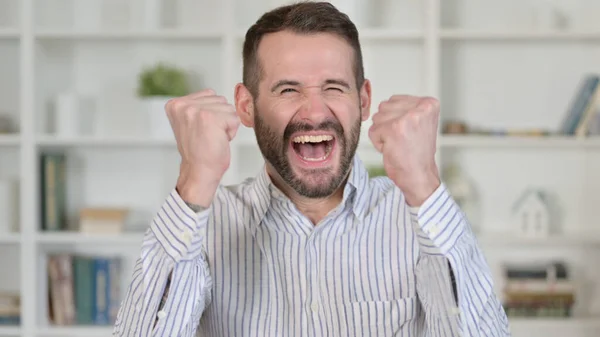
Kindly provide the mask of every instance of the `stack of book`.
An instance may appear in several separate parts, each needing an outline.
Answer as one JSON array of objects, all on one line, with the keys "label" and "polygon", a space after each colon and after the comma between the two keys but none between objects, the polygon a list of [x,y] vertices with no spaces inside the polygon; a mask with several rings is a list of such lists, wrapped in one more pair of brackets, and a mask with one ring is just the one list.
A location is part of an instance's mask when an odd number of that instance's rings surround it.
[{"label": "stack of book", "polygon": [[[69,214],[67,207],[67,179],[68,173],[66,172],[67,160],[66,154],[62,153],[46,153],[41,156],[41,229],[45,231],[77,231],[88,234],[119,234],[124,232],[129,210],[124,207],[116,207],[102,205],[85,207],[78,210],[79,216],[77,220]],[[73,218],[74,222],[69,223],[69,218]]]},{"label": "stack of book", "polygon": [[508,316],[513,317],[572,317],[572,309],[575,302],[575,288],[573,283],[569,278],[566,266],[559,262],[544,264],[518,265],[505,265],[504,307]]},{"label": "stack of book", "polygon": [[49,286],[49,301],[48,305],[50,321],[55,325],[112,325],[115,321],[121,297],[121,291],[119,285],[121,274],[121,262],[119,257],[90,256],[63,254],[50,255],[47,262]]},{"label": "stack of book", "polygon": [[20,325],[20,297],[18,293],[2,292],[0,295],[0,325]]}]

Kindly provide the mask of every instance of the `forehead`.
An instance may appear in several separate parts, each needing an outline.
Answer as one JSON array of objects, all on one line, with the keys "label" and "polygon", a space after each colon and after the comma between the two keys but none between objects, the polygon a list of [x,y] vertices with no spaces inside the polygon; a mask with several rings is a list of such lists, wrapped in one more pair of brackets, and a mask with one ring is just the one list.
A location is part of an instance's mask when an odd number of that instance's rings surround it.
[{"label": "forehead", "polygon": [[283,31],[264,35],[257,52],[259,61],[261,65],[264,82],[277,81],[284,77],[304,82],[320,81],[332,77],[344,78],[350,81],[353,76],[353,50],[349,43],[341,37],[330,33],[299,34],[288,31]]}]

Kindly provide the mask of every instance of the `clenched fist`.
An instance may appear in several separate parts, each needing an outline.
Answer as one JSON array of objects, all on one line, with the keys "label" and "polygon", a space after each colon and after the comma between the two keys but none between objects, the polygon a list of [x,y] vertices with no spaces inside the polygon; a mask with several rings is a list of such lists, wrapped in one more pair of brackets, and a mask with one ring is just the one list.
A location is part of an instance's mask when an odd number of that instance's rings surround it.
[{"label": "clenched fist", "polygon": [[409,206],[418,207],[433,193],[440,183],[439,174],[435,159],[437,132],[440,108],[437,100],[429,97],[419,97],[403,95],[394,95],[388,100],[382,102],[379,106],[379,111],[373,115],[369,136],[376,149],[382,153],[385,170],[388,176],[403,192]]},{"label": "clenched fist", "polygon": [[181,156],[180,174],[177,183],[177,191],[185,201],[202,206],[208,207],[221,180],[230,163],[230,142],[236,135],[240,122],[234,106],[228,103],[225,97],[216,95],[213,90],[209,89],[185,96],[172,99],[166,104],[165,108],[177,142],[178,150]]}]

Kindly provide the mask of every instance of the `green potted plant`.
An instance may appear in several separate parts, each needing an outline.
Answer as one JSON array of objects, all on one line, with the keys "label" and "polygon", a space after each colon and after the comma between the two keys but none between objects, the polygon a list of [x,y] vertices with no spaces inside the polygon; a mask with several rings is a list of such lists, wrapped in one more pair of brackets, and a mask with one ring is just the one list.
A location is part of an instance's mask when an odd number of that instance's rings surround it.
[{"label": "green potted plant", "polygon": [[137,93],[141,100],[145,110],[149,115],[151,132],[153,136],[160,138],[169,138],[173,136],[172,130],[164,108],[167,101],[172,98],[186,95],[190,92],[187,77],[184,70],[175,66],[161,62],[153,66],[143,69],[139,76]]}]

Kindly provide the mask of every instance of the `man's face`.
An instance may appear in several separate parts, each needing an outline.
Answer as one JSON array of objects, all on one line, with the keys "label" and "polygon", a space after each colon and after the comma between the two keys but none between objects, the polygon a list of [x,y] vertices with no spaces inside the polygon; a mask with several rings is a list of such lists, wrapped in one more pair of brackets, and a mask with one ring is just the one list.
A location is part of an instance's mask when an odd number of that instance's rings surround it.
[{"label": "man's face", "polygon": [[[316,198],[328,197],[341,185],[350,167],[359,139],[361,122],[368,117],[368,105],[370,101],[370,91],[361,98],[360,91],[356,86],[353,68],[353,50],[347,42],[336,36],[329,34],[300,35],[289,32],[280,32],[265,36],[260,45],[258,54],[262,69],[258,98],[254,100],[254,127],[258,144],[266,160],[289,186],[302,196]],[[361,101],[366,108],[361,110]]]}]

